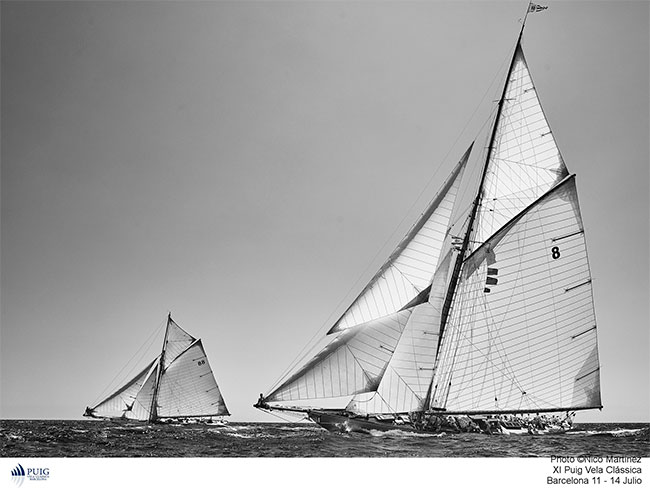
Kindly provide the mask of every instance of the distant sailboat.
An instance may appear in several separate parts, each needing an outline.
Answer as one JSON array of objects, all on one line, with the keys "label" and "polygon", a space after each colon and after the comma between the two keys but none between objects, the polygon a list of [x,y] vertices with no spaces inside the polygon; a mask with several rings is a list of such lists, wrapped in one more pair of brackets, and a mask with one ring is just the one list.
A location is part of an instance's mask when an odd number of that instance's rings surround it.
[{"label": "distant sailboat", "polygon": [[389,258],[327,333],[336,337],[310,361],[284,379],[254,406],[261,409],[300,412],[329,430],[356,431],[401,429],[410,431],[475,430],[509,433],[564,431],[570,426],[572,411],[602,408],[596,326],[590,271],[574,175],[569,175],[538,99],[521,46],[522,26],[497,108],[478,186],[459,237],[450,235],[450,221],[460,182],[472,148],[471,144],[435,198]]},{"label": "distant sailboat", "polygon": [[200,339],[196,339],[184,330],[173,321],[170,314],[167,319],[167,324],[161,353],[131,380],[105,399],[93,407],[87,407],[84,416],[96,418],[125,419],[155,422],[170,420],[203,419],[203,420],[230,415],[216,381]]}]

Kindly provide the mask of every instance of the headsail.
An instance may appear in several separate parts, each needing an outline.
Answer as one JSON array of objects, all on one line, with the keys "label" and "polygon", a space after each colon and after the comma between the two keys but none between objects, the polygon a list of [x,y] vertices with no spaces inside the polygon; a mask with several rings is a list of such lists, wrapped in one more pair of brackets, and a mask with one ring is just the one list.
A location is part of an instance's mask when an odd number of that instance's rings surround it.
[{"label": "headsail", "polygon": [[451,215],[463,172],[473,145],[470,145],[436,196],[419,219],[383,265],[328,333],[334,333],[358,324],[382,317],[403,307],[429,285],[439,259],[445,237],[448,231]]},{"label": "headsail", "polygon": [[394,353],[389,362],[376,392],[356,395],[348,405],[348,410],[357,413],[406,413],[425,409],[436,357],[436,352],[439,341],[439,328],[444,296],[448,285],[452,255],[452,247],[448,237],[445,248],[447,251],[441,259],[434,275],[428,295],[424,302],[413,307],[413,312],[400,338]]},{"label": "headsail", "polygon": [[527,410],[536,411],[600,407],[600,388],[595,317],[583,226],[578,203],[574,176],[566,179],[505,225],[465,260],[460,284],[443,341],[434,380],[432,406],[456,411]]},{"label": "headsail", "polygon": [[98,417],[113,418],[125,418],[141,420],[147,420],[150,415],[151,398],[153,385],[152,380],[155,379],[155,372],[159,359],[157,358],[150,363],[130,381],[91,409],[93,415]]},{"label": "headsail", "polygon": [[376,390],[381,378],[392,355],[402,332],[414,309],[400,311],[388,316],[353,327],[342,332],[311,360],[266,397],[266,402],[338,397]]}]

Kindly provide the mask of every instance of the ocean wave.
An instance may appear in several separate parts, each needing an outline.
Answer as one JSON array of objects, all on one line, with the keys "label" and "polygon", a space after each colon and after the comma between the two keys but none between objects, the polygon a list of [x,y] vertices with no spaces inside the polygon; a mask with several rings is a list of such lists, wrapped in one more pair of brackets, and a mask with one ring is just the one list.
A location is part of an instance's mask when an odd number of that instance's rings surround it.
[{"label": "ocean wave", "polygon": [[569,431],[565,434],[575,436],[607,437],[632,437],[641,434],[649,429],[643,428],[638,428],[636,429],[625,429],[603,430],[583,430]]},{"label": "ocean wave", "polygon": [[436,438],[445,436],[447,434],[445,432],[435,433],[428,433],[407,431],[396,429],[386,431],[382,431],[371,429],[368,433],[374,437],[392,437],[399,436],[397,437],[416,438]]},{"label": "ocean wave", "polygon": [[493,437],[482,434],[416,433],[397,428],[388,432],[374,431],[369,434],[353,433],[345,434],[329,432],[313,424],[237,423],[222,427],[208,426],[177,427],[168,425],[126,424],[111,422],[59,421],[3,421],[0,436],[0,456],[5,457],[220,457],[348,457],[544,457],[561,452],[568,455],[595,454],[616,454],[645,457],[648,453],[650,430],[648,424],[634,423],[582,424],[567,434],[511,437]]}]

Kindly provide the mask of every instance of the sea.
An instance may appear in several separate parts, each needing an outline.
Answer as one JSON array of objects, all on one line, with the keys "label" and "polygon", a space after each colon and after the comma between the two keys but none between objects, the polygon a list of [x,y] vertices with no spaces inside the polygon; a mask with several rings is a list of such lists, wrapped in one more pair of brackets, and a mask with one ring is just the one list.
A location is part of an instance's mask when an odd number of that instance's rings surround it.
[{"label": "sea", "polygon": [[0,425],[0,456],[6,458],[264,458],[530,458],[560,455],[567,457],[608,456],[650,457],[650,423],[577,423],[568,433],[553,435],[489,435],[473,433],[450,434],[417,434],[399,431],[342,434],[329,432],[311,423],[229,423],[223,426],[200,424],[149,424],[134,422],[79,420],[1,420]]},{"label": "sea", "polygon": [[328,432],[312,423],[247,423],[231,422],[223,426],[208,424],[163,424],[86,420],[1,420],[0,425],[0,489],[85,490],[89,488],[131,489],[154,488],[158,490],[239,488],[273,490],[326,490],[356,488],[372,490],[469,488],[508,490],[566,488],[622,487],[627,490],[647,488],[650,481],[650,423],[575,424],[573,431],[558,435],[417,434],[400,431],[340,434]]}]

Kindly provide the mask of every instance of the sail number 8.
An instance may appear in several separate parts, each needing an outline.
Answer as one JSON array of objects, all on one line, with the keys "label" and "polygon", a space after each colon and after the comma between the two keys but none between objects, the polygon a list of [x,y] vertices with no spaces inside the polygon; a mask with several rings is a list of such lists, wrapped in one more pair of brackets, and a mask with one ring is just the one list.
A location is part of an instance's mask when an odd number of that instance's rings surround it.
[{"label": "sail number 8", "polygon": [[553,259],[557,259],[560,258],[561,254],[560,253],[559,247],[556,246],[551,249],[551,254]]},{"label": "sail number 8", "polygon": [[205,360],[201,360],[199,361],[198,361],[197,365],[200,366],[204,365],[206,361]]}]

